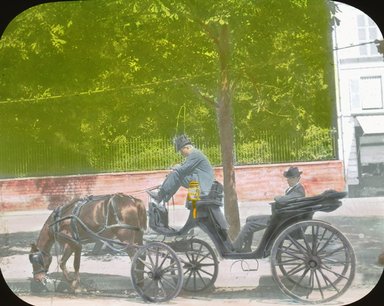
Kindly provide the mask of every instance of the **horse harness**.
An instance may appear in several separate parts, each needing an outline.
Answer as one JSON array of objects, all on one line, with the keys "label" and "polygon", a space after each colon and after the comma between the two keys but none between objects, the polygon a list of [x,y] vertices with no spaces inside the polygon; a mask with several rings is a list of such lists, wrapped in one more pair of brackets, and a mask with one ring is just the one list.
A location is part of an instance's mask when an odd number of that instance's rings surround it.
[{"label": "horse harness", "polygon": [[[104,231],[116,228],[123,228],[136,231],[143,231],[141,228],[127,224],[122,223],[121,217],[119,217],[119,211],[116,202],[114,201],[115,197],[124,195],[118,194],[113,195],[91,196],[78,200],[75,204],[72,210],[72,214],[67,216],[62,217],[62,206],[56,208],[53,213],[54,222],[50,225],[53,229],[55,236],[58,235],[77,244],[83,242],[80,237],[79,232],[79,226],[85,230],[89,235],[98,240],[105,240],[113,242],[113,240],[100,236]],[[96,231],[91,230],[81,219],[79,216],[82,209],[95,201],[104,200],[109,199],[107,205],[104,205],[105,217],[103,225]],[[60,222],[70,219],[70,224],[72,231],[72,238],[60,233]],[[128,195],[133,200],[135,199]]]}]

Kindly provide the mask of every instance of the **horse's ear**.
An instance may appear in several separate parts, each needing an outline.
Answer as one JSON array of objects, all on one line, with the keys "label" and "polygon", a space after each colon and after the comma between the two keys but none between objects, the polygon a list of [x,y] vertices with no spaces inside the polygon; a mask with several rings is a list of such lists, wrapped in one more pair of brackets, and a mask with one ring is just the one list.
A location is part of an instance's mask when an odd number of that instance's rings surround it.
[{"label": "horse's ear", "polygon": [[38,249],[35,243],[33,242],[30,244],[31,248],[31,252],[38,252]]}]

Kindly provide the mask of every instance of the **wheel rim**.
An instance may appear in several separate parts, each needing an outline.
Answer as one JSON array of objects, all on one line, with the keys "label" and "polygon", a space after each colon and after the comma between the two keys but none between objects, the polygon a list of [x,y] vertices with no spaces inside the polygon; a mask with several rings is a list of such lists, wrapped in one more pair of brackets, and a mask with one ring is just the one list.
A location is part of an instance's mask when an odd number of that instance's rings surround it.
[{"label": "wheel rim", "polygon": [[218,273],[218,259],[212,247],[205,241],[198,239],[192,239],[189,250],[179,255],[181,261],[184,274],[184,278],[183,289],[186,291],[194,292],[206,290],[212,287],[216,280]]},{"label": "wheel rim", "polygon": [[320,303],[332,300],[343,294],[349,287],[353,280],[355,272],[355,257],[353,249],[350,243],[344,235],[336,228],[322,221],[304,221],[288,227],[277,237],[272,248],[271,257],[271,264],[273,277],[283,292],[296,299],[308,303]]},{"label": "wheel rim", "polygon": [[183,278],[181,264],[175,252],[168,246],[159,242],[153,242],[139,249],[132,260],[131,273],[132,284],[140,296],[145,300],[151,302],[163,302],[168,301],[177,296],[182,288]]}]

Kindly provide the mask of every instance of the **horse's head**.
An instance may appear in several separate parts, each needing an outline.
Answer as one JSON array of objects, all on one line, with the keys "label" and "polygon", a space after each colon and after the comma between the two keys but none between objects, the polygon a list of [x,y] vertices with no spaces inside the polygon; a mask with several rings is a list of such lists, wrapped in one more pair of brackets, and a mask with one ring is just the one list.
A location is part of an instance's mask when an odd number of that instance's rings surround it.
[{"label": "horse's head", "polygon": [[43,251],[38,249],[35,243],[31,243],[31,250],[29,254],[29,260],[32,265],[33,269],[33,274],[35,282],[36,281],[44,282],[45,281],[47,272],[52,260],[52,256],[49,254]]}]

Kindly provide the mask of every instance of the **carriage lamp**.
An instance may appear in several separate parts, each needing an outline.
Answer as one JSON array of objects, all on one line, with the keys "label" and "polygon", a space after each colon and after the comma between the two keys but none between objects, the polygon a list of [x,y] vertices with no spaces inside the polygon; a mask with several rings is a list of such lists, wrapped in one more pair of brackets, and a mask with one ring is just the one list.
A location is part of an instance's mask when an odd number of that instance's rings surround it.
[{"label": "carriage lamp", "polygon": [[192,213],[194,220],[197,216],[196,201],[200,200],[200,190],[199,183],[196,181],[192,181],[189,183],[188,190],[188,200],[192,202]]}]

